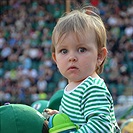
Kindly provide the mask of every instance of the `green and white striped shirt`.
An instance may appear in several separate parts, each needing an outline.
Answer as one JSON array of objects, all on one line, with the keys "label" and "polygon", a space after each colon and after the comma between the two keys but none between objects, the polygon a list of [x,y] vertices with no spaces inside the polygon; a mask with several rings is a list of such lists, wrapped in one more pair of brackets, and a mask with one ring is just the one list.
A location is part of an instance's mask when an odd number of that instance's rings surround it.
[{"label": "green and white striped shirt", "polygon": [[113,102],[112,98],[105,84],[103,79],[99,78],[93,78],[89,76],[88,78],[87,78],[81,83],[71,91],[66,91],[67,85],[64,91],[64,94],[61,103],[61,109],[63,113],[67,114],[74,123],[79,125],[80,127],[80,129],[75,133],[119,133],[120,131],[115,118]]}]

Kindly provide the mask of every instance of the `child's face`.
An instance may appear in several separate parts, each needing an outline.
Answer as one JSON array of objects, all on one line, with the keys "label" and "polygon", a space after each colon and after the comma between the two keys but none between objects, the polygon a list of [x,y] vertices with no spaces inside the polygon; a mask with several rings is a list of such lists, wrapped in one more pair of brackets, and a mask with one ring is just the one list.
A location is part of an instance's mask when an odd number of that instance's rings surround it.
[{"label": "child's face", "polygon": [[69,82],[79,82],[83,80],[89,76],[93,76],[92,77],[96,74],[95,72],[96,66],[98,62],[98,51],[97,47],[95,34],[92,32],[90,32],[87,37],[84,38],[78,37],[78,40],[76,37],[74,33],[70,33],[64,37],[63,36],[55,47],[55,53],[52,53],[53,58],[56,63],[59,70],[62,74],[63,76],[67,78]]}]

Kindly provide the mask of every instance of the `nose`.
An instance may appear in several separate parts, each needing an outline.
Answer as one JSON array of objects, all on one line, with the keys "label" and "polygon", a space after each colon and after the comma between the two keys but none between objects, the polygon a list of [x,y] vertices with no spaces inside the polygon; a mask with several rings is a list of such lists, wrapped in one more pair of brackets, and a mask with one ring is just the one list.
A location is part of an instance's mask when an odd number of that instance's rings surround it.
[{"label": "nose", "polygon": [[74,62],[77,61],[77,57],[75,56],[70,56],[69,58],[69,62],[70,61]]}]

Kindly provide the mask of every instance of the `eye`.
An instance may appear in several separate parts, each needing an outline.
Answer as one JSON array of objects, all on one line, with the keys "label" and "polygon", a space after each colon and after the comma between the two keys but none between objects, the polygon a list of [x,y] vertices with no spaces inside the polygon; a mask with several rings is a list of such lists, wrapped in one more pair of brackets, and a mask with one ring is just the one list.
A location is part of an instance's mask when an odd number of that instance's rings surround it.
[{"label": "eye", "polygon": [[62,49],[61,48],[60,53],[65,54],[68,52],[66,49]]},{"label": "eye", "polygon": [[85,52],[87,49],[85,48],[80,48],[77,50],[81,53]]}]

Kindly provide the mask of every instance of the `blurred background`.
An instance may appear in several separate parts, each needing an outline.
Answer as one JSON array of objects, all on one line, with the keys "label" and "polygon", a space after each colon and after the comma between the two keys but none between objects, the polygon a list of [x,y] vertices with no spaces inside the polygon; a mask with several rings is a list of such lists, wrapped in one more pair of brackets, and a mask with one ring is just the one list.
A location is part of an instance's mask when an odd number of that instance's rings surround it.
[{"label": "blurred background", "polygon": [[107,85],[109,90],[113,97],[114,101],[116,116],[117,120],[121,125],[121,120],[126,119],[133,117],[133,1],[131,0],[63,0],[0,0],[0,104],[2,105],[7,102],[14,103],[21,103],[29,105],[38,100],[49,100],[54,93],[58,90],[63,89],[67,83],[66,79],[62,77],[57,68],[51,57],[50,49],[51,43],[51,39],[52,31],[59,17],[64,13],[81,6],[90,4],[97,7],[100,11],[101,16],[105,24],[107,31],[108,36],[107,45],[109,53],[108,54],[108,59],[104,67],[104,71],[101,75],[104,79]]}]

